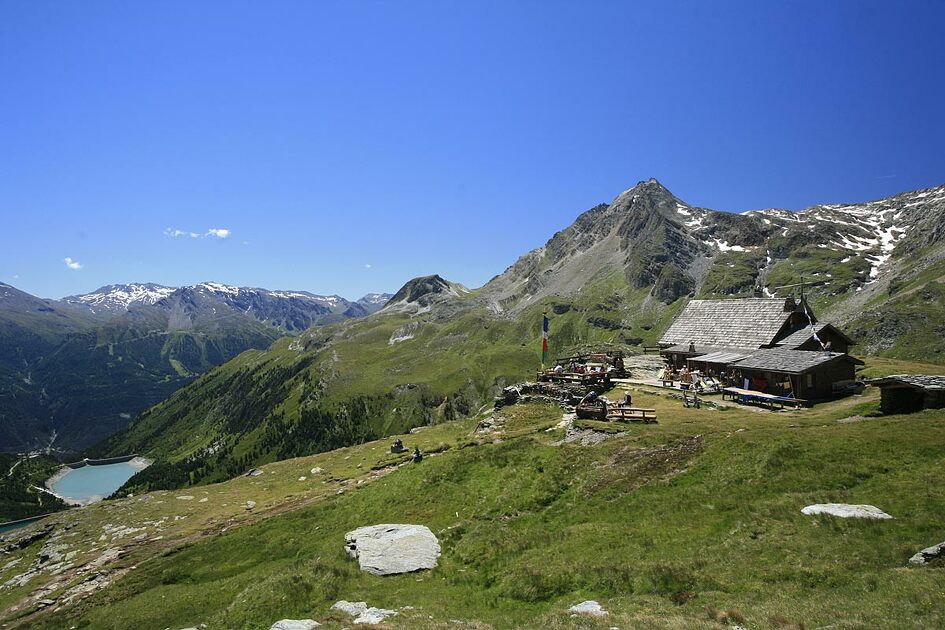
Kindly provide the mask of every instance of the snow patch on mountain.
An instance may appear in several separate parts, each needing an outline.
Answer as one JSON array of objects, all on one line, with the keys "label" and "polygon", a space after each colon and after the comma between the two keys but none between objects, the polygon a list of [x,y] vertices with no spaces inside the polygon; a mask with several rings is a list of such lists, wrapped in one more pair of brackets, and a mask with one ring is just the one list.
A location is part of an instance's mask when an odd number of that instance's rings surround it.
[{"label": "snow patch on mountain", "polygon": [[109,285],[102,287],[91,293],[87,294],[65,297],[62,301],[70,304],[87,307],[90,311],[96,314],[106,312],[125,311],[134,305],[152,305],[173,293],[177,289],[151,283],[134,283],[122,285]]}]

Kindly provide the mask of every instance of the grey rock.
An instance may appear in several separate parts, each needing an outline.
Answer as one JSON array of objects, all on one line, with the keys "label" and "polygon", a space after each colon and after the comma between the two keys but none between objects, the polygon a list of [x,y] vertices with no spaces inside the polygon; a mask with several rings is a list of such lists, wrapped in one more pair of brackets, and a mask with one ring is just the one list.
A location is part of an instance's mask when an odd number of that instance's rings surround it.
[{"label": "grey rock", "polygon": [[256,502],[252,500],[247,500],[244,505],[245,509],[250,510],[254,509],[256,505]]},{"label": "grey rock", "polygon": [[435,568],[440,552],[440,546],[436,537],[427,527],[419,525],[393,524],[383,524],[359,528],[346,534],[345,539],[346,552],[353,558],[358,559],[361,570],[376,575],[390,575]]},{"label": "grey rock", "polygon": [[311,630],[321,625],[320,623],[310,619],[300,620],[284,619],[277,622],[271,626],[270,630]]},{"label": "grey rock", "polygon": [[586,600],[569,608],[569,612],[576,614],[580,614],[592,616],[601,617],[608,615],[607,611],[603,609],[601,605],[597,601],[591,600]]},{"label": "grey rock", "polygon": [[383,622],[387,617],[397,615],[396,611],[371,607],[369,608],[356,618],[352,622],[357,625],[366,624],[377,624]]},{"label": "grey rock", "polygon": [[936,545],[923,549],[910,558],[909,563],[916,565],[923,565],[939,558],[945,557],[945,541]]},{"label": "grey rock", "polygon": [[358,616],[365,612],[368,608],[366,602],[351,602],[344,600],[340,600],[331,606],[330,610],[337,610],[345,613],[353,617]]},{"label": "grey rock", "polygon": [[861,504],[841,504],[831,503],[829,504],[818,504],[810,505],[802,509],[801,512],[806,515],[813,515],[824,514],[842,518],[861,518],[879,520],[888,520],[893,518],[893,517],[874,506]]}]

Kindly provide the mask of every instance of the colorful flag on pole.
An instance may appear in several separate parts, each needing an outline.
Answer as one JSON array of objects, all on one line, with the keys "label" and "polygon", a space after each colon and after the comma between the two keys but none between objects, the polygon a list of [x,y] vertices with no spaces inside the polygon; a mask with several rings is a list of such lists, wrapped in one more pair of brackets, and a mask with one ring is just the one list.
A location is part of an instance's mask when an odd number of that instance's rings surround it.
[{"label": "colorful flag on pole", "polygon": [[548,353],[549,350],[548,339],[549,321],[546,315],[543,315],[542,338],[542,357],[541,364],[543,369],[547,361]]}]

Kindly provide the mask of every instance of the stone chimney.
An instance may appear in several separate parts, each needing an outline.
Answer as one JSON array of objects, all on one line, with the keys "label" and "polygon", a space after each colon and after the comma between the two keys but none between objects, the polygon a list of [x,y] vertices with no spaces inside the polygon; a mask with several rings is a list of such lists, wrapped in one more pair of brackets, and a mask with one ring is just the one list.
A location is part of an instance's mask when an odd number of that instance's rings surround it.
[{"label": "stone chimney", "polygon": [[797,308],[798,304],[793,296],[790,296],[785,299],[784,307],[783,308],[784,312],[794,312]]}]

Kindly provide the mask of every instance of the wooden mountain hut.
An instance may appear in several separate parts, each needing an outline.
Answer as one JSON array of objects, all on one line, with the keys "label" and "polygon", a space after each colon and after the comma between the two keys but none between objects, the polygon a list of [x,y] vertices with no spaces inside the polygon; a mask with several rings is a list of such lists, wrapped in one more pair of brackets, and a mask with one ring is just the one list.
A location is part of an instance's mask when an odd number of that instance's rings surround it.
[{"label": "wooden mountain hut", "polygon": [[772,348],[778,341],[815,323],[816,319],[805,301],[792,298],[737,298],[733,299],[709,299],[691,300],[660,339],[661,353],[673,367],[681,367],[688,359],[707,354],[725,352],[747,355],[761,348]]},{"label": "wooden mountain hut", "polygon": [[731,364],[731,368],[738,371],[748,382],[748,389],[760,391],[779,396],[789,396],[808,401],[819,401],[833,398],[840,387],[854,382],[856,365],[864,365],[862,361],[845,353],[771,348],[758,350],[750,355]]}]

